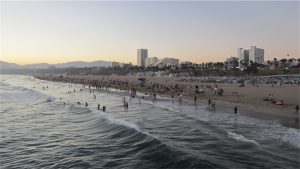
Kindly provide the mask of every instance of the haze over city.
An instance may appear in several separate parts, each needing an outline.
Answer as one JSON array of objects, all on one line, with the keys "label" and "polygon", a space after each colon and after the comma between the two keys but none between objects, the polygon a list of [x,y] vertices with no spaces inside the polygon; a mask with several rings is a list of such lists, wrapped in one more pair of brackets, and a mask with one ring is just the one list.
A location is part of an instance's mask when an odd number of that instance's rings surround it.
[{"label": "haze over city", "polygon": [[188,60],[197,63],[223,61],[228,57],[235,56],[239,47],[248,48],[254,45],[265,49],[265,60],[276,57],[280,59],[287,56],[299,58],[299,2],[1,2],[1,31],[0,60],[20,64],[43,63],[60,63],[79,60],[86,61],[102,60],[123,62],[136,64],[136,49],[141,48],[149,48],[149,56],[177,58],[181,60]]}]

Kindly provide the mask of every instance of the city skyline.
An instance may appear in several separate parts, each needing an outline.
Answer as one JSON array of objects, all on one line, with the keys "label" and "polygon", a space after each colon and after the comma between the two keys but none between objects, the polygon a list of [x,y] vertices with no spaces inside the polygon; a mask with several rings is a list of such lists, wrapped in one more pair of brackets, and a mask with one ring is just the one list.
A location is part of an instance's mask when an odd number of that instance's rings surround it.
[{"label": "city skyline", "polygon": [[221,62],[231,56],[236,56],[236,50],[240,47],[249,48],[254,45],[265,49],[265,60],[269,60],[275,57],[280,59],[287,56],[297,58],[299,57],[299,2],[203,2],[198,2],[1,2],[1,31],[0,60],[20,64],[43,63],[60,63],[80,60],[84,61],[105,60],[137,64],[136,57],[136,49],[143,48],[149,49],[148,57],[170,57],[182,60],[188,60],[196,63],[209,62]]}]

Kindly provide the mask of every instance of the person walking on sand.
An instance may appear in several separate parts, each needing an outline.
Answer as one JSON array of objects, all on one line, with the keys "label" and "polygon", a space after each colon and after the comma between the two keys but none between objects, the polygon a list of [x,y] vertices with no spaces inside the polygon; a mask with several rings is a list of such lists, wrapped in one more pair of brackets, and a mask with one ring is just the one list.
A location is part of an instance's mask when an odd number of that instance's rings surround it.
[{"label": "person walking on sand", "polygon": [[234,109],[234,113],[236,116],[237,112],[237,106],[235,106]]}]

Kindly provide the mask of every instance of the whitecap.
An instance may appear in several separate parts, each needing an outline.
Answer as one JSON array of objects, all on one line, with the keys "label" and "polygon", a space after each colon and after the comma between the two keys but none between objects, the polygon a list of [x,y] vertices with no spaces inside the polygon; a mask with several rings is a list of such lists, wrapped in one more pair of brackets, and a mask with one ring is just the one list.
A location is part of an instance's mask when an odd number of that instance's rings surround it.
[{"label": "whitecap", "polygon": [[241,141],[256,144],[254,145],[258,145],[258,143],[254,140],[249,139],[241,135],[227,131],[228,136],[231,138]]},{"label": "whitecap", "polygon": [[100,113],[102,117],[103,117],[108,120],[108,122],[121,125],[134,129],[140,132],[141,132],[140,127],[139,129],[138,125],[132,123],[119,119],[116,118],[112,115],[108,113],[104,113],[104,112],[99,111],[96,113]]}]

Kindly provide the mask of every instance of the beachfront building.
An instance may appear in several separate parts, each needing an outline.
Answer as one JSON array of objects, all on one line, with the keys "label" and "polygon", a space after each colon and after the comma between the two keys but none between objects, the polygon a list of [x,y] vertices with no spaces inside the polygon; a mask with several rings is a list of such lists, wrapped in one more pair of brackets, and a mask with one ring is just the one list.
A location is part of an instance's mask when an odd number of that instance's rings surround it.
[{"label": "beachfront building", "polygon": [[138,49],[137,52],[137,65],[143,67],[147,66],[146,65],[146,60],[148,56],[148,49]]},{"label": "beachfront building", "polygon": [[180,66],[179,65],[179,59],[171,58],[170,58],[166,57],[168,58],[159,59],[157,63],[154,65],[157,66],[160,68],[171,66],[176,67]]},{"label": "beachfront building", "polygon": [[192,67],[193,63],[189,61],[180,61],[180,68],[187,68]]},{"label": "beachfront building", "polygon": [[113,68],[120,67],[120,63],[118,62],[113,61],[112,64],[112,66]]},{"label": "beachfront building", "polygon": [[229,69],[237,68],[238,66],[238,58],[234,57],[230,57],[228,58],[227,58],[225,62],[225,66]]},{"label": "beachfront building", "polygon": [[249,66],[249,50],[246,50],[242,48],[238,48],[237,55],[238,60],[239,58],[239,68],[242,70]]},{"label": "beachfront building", "polygon": [[249,50],[249,60],[248,64],[250,65],[251,62],[260,64],[264,64],[264,49],[258,48],[255,46],[251,46],[251,48]]},{"label": "beachfront building", "polygon": [[151,67],[155,65],[158,61],[158,58],[156,57],[150,57],[146,58],[146,67]]}]

